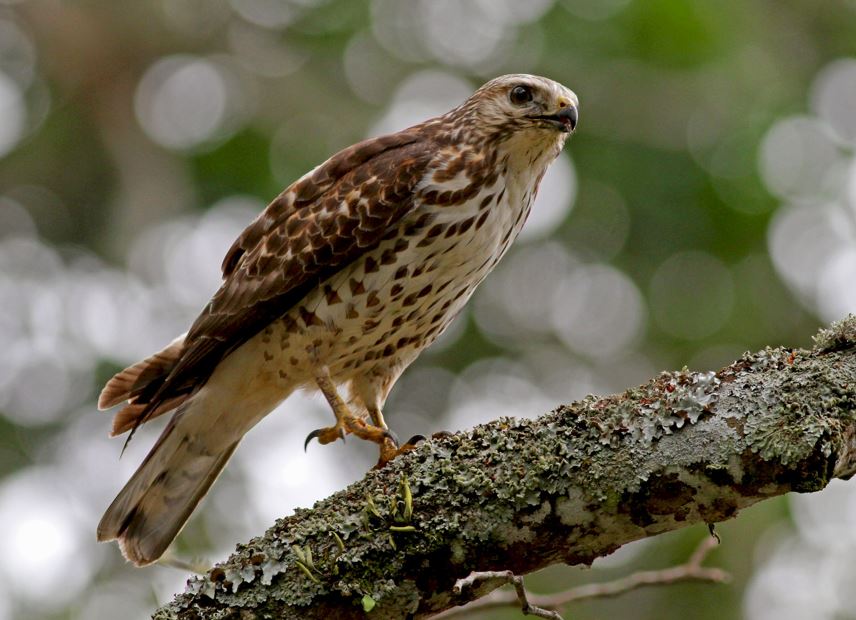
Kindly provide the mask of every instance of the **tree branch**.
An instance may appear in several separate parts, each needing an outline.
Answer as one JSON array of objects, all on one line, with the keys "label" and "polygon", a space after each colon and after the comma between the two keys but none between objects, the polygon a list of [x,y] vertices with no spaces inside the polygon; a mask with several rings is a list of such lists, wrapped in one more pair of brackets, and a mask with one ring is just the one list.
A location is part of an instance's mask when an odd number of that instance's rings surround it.
[{"label": "tree branch", "polygon": [[276,523],[266,534],[239,547],[235,554],[203,577],[190,580],[187,591],[155,613],[156,620],[288,618],[424,618],[481,597],[503,584],[497,580],[482,581],[458,593],[453,586],[474,571],[508,571],[519,576],[555,563],[588,564],[630,541],[703,522],[712,523],[735,517],[738,511],[763,499],[791,492],[819,491],[833,478],[848,478],[856,472],[856,316],[819,333],[814,350],[768,349],[746,356],[717,373],[663,372],[645,385],[608,398],[589,397],[533,420],[502,419],[453,436],[429,441],[335,495]]},{"label": "tree branch", "polygon": [[[462,607],[455,607],[434,616],[435,620],[444,620],[455,617],[464,616],[476,611],[523,605],[527,609],[533,607],[544,610],[559,610],[571,603],[581,600],[616,596],[645,586],[660,585],[691,581],[722,583],[730,579],[730,575],[721,569],[703,567],[702,563],[710,552],[718,543],[718,539],[712,535],[703,539],[686,563],[660,570],[641,571],[613,581],[579,586],[550,595],[535,595],[523,589],[522,578],[518,583],[511,577],[504,576],[506,583],[512,583],[516,586],[514,591],[498,589],[475,601]],[[474,577],[480,578],[491,573],[474,573],[465,579],[458,580],[453,591],[458,592],[471,583]]]}]

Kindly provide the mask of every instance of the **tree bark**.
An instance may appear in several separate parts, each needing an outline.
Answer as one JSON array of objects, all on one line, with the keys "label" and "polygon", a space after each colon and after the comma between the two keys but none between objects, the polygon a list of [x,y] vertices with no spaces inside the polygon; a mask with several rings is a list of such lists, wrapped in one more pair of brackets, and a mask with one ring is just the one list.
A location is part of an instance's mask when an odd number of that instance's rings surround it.
[{"label": "tree bark", "polygon": [[430,440],[333,496],[276,523],[268,532],[239,547],[234,555],[204,576],[189,580],[187,591],[155,613],[154,619],[361,618],[423,618],[482,596],[499,585],[489,582],[455,595],[455,581],[474,571],[510,570],[519,576],[558,562],[585,565],[631,541],[702,522],[714,523],[734,517],[741,509],[764,499],[790,492],[820,491],[833,478],[848,478],[856,472],[856,317],[852,316],[819,333],[813,350],[769,349],[745,356],[717,373],[665,372],[644,385],[607,398],[590,397],[532,420],[503,418],[456,435]]}]

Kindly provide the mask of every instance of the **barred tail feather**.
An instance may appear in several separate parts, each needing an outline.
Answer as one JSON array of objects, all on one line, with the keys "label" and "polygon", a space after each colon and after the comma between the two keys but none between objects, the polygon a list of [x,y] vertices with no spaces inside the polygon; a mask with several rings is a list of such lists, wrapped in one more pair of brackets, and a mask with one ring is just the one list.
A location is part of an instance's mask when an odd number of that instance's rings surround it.
[{"label": "barred tail feather", "polygon": [[192,512],[221,472],[237,445],[236,441],[217,453],[199,452],[204,442],[192,441],[180,426],[181,412],[166,427],[160,438],[141,465],[104,514],[97,529],[97,539],[102,542],[117,539],[122,552],[126,559],[138,566],[144,566],[157,560],[179,533]]}]

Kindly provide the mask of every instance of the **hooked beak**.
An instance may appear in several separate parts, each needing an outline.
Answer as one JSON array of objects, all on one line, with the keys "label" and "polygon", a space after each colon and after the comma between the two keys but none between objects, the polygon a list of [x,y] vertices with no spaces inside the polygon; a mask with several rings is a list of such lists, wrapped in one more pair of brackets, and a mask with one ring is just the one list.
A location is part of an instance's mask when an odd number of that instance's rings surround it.
[{"label": "hooked beak", "polygon": [[543,115],[533,116],[532,118],[546,122],[553,126],[557,129],[565,133],[570,133],[574,131],[577,125],[578,117],[577,107],[569,102],[556,113],[551,115]]}]

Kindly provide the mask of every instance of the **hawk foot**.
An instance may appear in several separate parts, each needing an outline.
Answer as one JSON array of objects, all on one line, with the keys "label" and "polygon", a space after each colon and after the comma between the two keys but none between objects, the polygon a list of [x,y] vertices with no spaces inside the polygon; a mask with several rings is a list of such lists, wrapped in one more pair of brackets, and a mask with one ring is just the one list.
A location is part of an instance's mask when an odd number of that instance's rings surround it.
[{"label": "hawk foot", "polygon": [[305,451],[313,439],[318,439],[319,443],[323,445],[331,443],[339,439],[345,440],[346,434],[352,434],[360,438],[383,446],[387,441],[397,448],[398,444],[397,438],[390,430],[369,424],[361,418],[349,415],[338,418],[336,425],[314,430],[307,437],[304,444]]},{"label": "hawk foot", "polygon": [[[378,462],[373,469],[380,469],[399,455],[409,452],[417,448],[419,444],[427,439],[424,435],[414,435],[404,444],[399,446],[397,442],[393,444],[386,443],[380,444],[380,456]],[[436,433],[432,434],[431,439],[440,439],[452,436],[453,433],[446,431],[441,431]]]},{"label": "hawk foot", "polygon": [[375,469],[381,469],[398,456],[416,448],[416,444],[409,442],[401,446],[396,442],[391,439],[388,439],[379,445],[380,453],[378,461],[374,468]]}]

